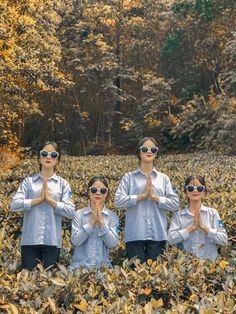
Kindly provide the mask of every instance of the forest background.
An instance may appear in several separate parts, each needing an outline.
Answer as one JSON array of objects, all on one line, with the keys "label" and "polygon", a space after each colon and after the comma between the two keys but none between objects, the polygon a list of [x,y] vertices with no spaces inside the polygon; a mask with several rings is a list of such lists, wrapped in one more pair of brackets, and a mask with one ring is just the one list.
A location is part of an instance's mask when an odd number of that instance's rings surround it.
[{"label": "forest background", "polygon": [[[201,314],[236,313],[236,234],[236,202],[235,159],[236,149],[236,11],[235,0],[106,0],[0,0],[0,267],[0,312],[11,314],[69,313],[176,314]],[[21,155],[20,151],[38,151],[39,144],[48,139],[55,140],[61,144],[65,154],[86,156],[68,156],[60,162],[60,174],[70,182],[77,208],[85,206],[89,200],[84,196],[87,182],[96,172],[104,174],[109,181],[110,197],[107,207],[116,211],[120,219],[120,242],[110,255],[115,265],[114,269],[104,269],[100,278],[95,270],[89,271],[84,270],[76,276],[65,269],[71,262],[73,251],[70,239],[70,224],[63,221],[63,246],[58,267],[47,271],[40,265],[32,272],[20,271],[20,240],[22,216],[9,211],[9,204],[22,179],[38,171],[36,157]],[[229,238],[229,244],[221,249],[219,258],[213,263],[195,258],[172,247],[168,247],[163,256],[159,256],[156,261],[143,264],[136,262],[134,271],[126,260],[123,236],[125,209],[114,209],[113,200],[114,194],[124,173],[134,168],[137,158],[123,154],[133,153],[138,138],[149,135],[157,139],[161,153],[158,159],[158,169],[168,175],[180,198],[182,207],[187,203],[182,187],[185,177],[194,172],[207,177],[208,194],[204,201],[208,206],[217,208],[225,225]],[[103,154],[110,156],[87,156]]]},{"label": "forest background", "polygon": [[39,143],[48,138],[58,141],[67,153],[77,155],[132,152],[137,139],[147,134],[153,136],[157,139],[162,151],[175,152],[201,150],[217,150],[228,153],[236,153],[236,13],[234,0],[182,0],[178,1],[130,0],[84,1],[60,0],[28,0],[22,1],[2,0],[0,6],[0,139],[0,145],[11,147],[21,146],[36,149]]}]

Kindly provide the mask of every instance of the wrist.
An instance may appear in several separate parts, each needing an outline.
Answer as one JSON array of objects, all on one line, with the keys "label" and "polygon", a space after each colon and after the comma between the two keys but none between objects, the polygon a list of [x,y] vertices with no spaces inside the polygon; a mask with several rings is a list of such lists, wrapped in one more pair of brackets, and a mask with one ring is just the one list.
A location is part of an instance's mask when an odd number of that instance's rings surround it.
[{"label": "wrist", "polygon": [[144,192],[143,194],[139,194],[137,198],[138,202],[139,201],[143,200],[147,198],[147,196]]}]

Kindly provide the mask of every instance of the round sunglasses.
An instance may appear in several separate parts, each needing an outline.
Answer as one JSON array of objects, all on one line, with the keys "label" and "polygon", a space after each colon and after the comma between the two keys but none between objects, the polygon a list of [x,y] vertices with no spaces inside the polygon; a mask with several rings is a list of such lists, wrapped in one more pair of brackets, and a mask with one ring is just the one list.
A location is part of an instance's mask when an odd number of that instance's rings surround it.
[{"label": "round sunglasses", "polygon": [[45,150],[41,150],[40,153],[40,157],[45,158],[50,157],[54,159],[58,158],[59,154],[59,153],[55,151],[51,152],[49,152]]},{"label": "round sunglasses", "polygon": [[200,193],[205,191],[205,187],[201,185],[197,186],[189,185],[186,186],[186,191],[191,192],[196,191],[200,192]]},{"label": "round sunglasses", "polygon": [[105,188],[98,188],[94,186],[92,186],[89,188],[90,192],[94,194],[98,192],[102,194],[106,194],[108,192],[108,188],[104,187]]},{"label": "round sunglasses", "polygon": [[139,148],[142,153],[152,152],[150,153],[155,154],[158,152],[158,147],[154,146],[149,148],[150,147],[144,146],[142,146]]}]

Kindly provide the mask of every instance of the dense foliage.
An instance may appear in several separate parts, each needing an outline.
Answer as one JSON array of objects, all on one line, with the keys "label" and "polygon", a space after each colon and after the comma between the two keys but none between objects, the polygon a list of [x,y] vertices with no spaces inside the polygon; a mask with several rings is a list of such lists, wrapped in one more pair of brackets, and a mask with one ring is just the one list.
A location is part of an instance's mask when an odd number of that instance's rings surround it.
[{"label": "dense foliage", "polygon": [[82,270],[76,274],[67,272],[66,267],[71,262],[72,247],[70,241],[70,223],[65,220],[63,231],[63,248],[61,254],[60,263],[57,268],[45,271],[40,265],[34,272],[23,271],[19,272],[20,260],[19,238],[23,215],[9,212],[9,203],[14,193],[25,176],[38,172],[37,159],[26,160],[0,176],[0,196],[1,204],[0,221],[1,225],[0,238],[0,311],[5,311],[10,314],[25,313],[97,313],[146,314],[161,313],[165,314],[190,313],[212,314],[221,313],[234,313],[236,309],[235,305],[236,289],[236,233],[236,213],[235,209],[236,193],[235,170],[236,158],[215,154],[190,154],[188,155],[161,155],[157,161],[157,169],[169,175],[173,184],[181,198],[182,207],[187,203],[182,191],[185,177],[193,173],[205,175],[208,189],[208,194],[204,202],[210,206],[217,208],[226,227],[229,238],[229,244],[221,249],[220,257],[215,263],[205,260],[198,260],[188,254],[184,254],[174,248],[169,248],[164,255],[153,262],[141,265],[137,261],[134,269],[129,267],[129,262],[125,259],[123,237],[124,217],[125,209],[115,209],[113,205],[114,193],[123,174],[135,167],[136,158],[132,156],[82,157],[67,157],[63,159],[60,168],[60,174],[71,183],[74,201],[78,202],[78,207],[82,207],[87,203],[87,199],[83,195],[88,181],[93,175],[102,173],[108,178],[111,196],[108,202],[108,206],[117,212],[120,218],[121,226],[121,235],[119,244],[111,254],[115,265],[114,269],[103,269],[99,272]]},{"label": "dense foliage", "polygon": [[139,137],[148,133],[158,138],[162,148],[169,150],[179,150],[210,149],[218,147],[229,152],[235,152],[236,91],[236,58],[235,7],[234,0],[168,0],[139,0],[63,1],[29,0],[25,1],[3,0],[0,5],[0,108],[1,112],[0,125],[0,144],[28,146],[36,147],[39,141],[49,137],[60,141],[68,152],[75,154],[102,153],[115,150],[125,152],[133,147],[133,142],[126,139]]}]

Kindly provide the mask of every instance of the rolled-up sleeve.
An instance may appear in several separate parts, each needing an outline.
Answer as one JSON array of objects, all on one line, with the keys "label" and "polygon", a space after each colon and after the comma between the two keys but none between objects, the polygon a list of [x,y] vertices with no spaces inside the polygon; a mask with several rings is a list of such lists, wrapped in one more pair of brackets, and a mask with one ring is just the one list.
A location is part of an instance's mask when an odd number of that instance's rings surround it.
[{"label": "rolled-up sleeve", "polygon": [[80,212],[77,212],[74,217],[72,221],[72,228],[71,241],[74,246],[79,246],[88,239],[89,235],[92,231],[93,230],[89,223],[83,226],[82,221],[82,217]]},{"label": "rolled-up sleeve", "polygon": [[29,211],[33,208],[31,207],[32,199],[28,199],[28,193],[29,185],[28,178],[27,178],[23,180],[14,196],[13,195],[12,201],[10,205],[10,209],[13,211],[17,212],[18,211]]},{"label": "rolled-up sleeve", "polygon": [[168,210],[173,212],[178,210],[180,205],[179,197],[178,196],[174,191],[170,181],[169,177],[166,176],[165,181],[165,186],[164,190],[165,192],[165,196],[159,196],[159,202],[158,207],[159,209]]},{"label": "rolled-up sleeve", "polygon": [[107,223],[105,226],[99,228],[98,232],[98,236],[100,236],[106,245],[109,249],[113,248],[118,244],[119,238],[119,220],[117,216],[115,215],[114,215],[108,227]]},{"label": "rolled-up sleeve", "polygon": [[172,218],[168,233],[168,241],[170,245],[176,244],[188,239],[190,236],[190,234],[186,228],[185,229],[181,229],[181,226],[179,216],[176,212]]},{"label": "rolled-up sleeve", "polygon": [[73,219],[73,218],[75,215],[75,206],[72,199],[72,194],[71,189],[69,183],[65,181],[63,185],[62,192],[61,200],[57,202],[57,206],[55,208],[55,213],[63,217]]},{"label": "rolled-up sleeve", "polygon": [[221,219],[217,210],[215,210],[214,215],[213,221],[213,225],[209,228],[209,231],[207,236],[210,242],[216,243],[216,244],[220,245],[224,245],[228,243],[228,237],[226,231],[224,227]]},{"label": "rolled-up sleeve", "polygon": [[124,175],[121,181],[115,194],[115,202],[114,200],[115,207],[119,208],[122,207],[126,208],[131,207],[136,205],[137,201],[137,195],[129,195],[130,183],[129,177],[129,173],[128,173]]}]

